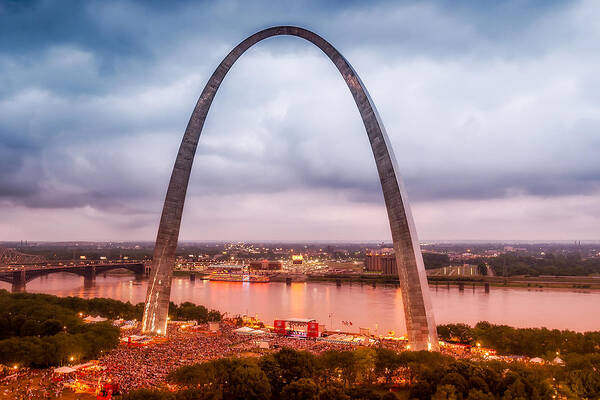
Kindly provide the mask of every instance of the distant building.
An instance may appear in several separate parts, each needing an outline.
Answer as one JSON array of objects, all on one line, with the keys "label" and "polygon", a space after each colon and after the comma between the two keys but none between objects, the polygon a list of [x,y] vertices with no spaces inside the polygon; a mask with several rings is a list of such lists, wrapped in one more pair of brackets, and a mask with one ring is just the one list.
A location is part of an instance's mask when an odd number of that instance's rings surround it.
[{"label": "distant building", "polygon": [[207,270],[212,271],[240,271],[244,269],[244,265],[240,264],[212,264],[207,267]]},{"label": "distant building", "polygon": [[268,260],[259,260],[255,261],[250,261],[249,264],[249,268],[252,270],[281,270],[282,268],[282,262],[280,261]]},{"label": "distant building", "polygon": [[302,264],[303,262],[303,256],[301,255],[292,255],[292,264]]},{"label": "distant building", "polygon": [[370,272],[380,272],[385,275],[394,275],[398,274],[395,256],[393,252],[389,252],[366,252],[365,264],[366,270]]}]

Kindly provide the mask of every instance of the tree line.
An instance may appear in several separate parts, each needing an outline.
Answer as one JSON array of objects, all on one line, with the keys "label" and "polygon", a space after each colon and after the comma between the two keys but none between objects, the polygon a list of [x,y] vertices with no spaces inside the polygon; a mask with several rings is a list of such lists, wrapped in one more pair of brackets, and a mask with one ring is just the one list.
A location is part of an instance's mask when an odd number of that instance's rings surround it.
[{"label": "tree line", "polygon": [[578,253],[560,254],[547,254],[543,256],[537,257],[507,253],[486,260],[497,276],[512,276],[521,275],[538,276],[542,275],[565,276],[585,276],[595,274],[600,274],[600,258],[583,259]]},{"label": "tree line", "polygon": [[434,269],[444,267],[450,265],[450,259],[448,255],[443,253],[423,252],[422,255],[424,263],[426,269]]},{"label": "tree line", "polygon": [[[46,367],[60,365],[70,361],[79,361],[96,358],[103,352],[108,351],[118,345],[120,329],[108,323],[85,324],[81,316],[85,314],[97,315],[110,319],[141,319],[143,312],[143,303],[133,304],[105,298],[85,299],[74,297],[60,297],[42,294],[16,293],[11,294],[5,290],[0,290],[0,364],[39,367]],[[187,302],[178,306],[171,302],[169,310],[172,319],[187,320],[194,320],[200,323],[221,320],[221,315],[218,311],[210,310],[203,306]]]},{"label": "tree line", "polygon": [[[457,360],[452,357],[430,352],[397,352],[382,348],[359,348],[353,351],[328,351],[320,355],[284,348],[275,353],[265,355],[259,358],[224,358],[183,367],[172,372],[168,377],[170,382],[179,386],[178,392],[143,389],[125,394],[124,400],[148,399],[153,400],[194,400],[217,399],[228,400],[241,399],[304,400],[405,399],[434,400],[449,399],[487,400],[500,399],[550,399],[554,393],[551,369],[496,362],[480,362]],[[403,378],[404,386],[394,385],[398,378]],[[393,386],[397,393],[390,391]]]},{"label": "tree line", "polygon": [[119,344],[119,329],[108,323],[90,324],[85,324],[78,315],[80,308],[74,309],[58,303],[55,296],[24,294],[10,294],[3,289],[0,293],[0,363],[11,365],[38,367],[46,367],[59,365],[72,361],[78,361],[98,357],[103,351],[107,351]]},{"label": "tree line", "polygon": [[438,334],[441,340],[473,345],[479,343],[483,346],[494,349],[501,355],[523,355],[531,357],[545,357],[552,360],[558,354],[562,356],[568,354],[600,354],[600,331],[582,333],[573,331],[542,328],[516,328],[504,325],[497,325],[484,321],[478,323],[473,327],[466,324],[450,324],[437,326]]}]

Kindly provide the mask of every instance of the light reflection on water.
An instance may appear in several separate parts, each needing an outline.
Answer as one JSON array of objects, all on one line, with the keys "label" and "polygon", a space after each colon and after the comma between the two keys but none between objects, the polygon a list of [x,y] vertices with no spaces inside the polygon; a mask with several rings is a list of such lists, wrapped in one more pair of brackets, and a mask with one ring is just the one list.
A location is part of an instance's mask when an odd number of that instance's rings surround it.
[{"label": "light reflection on water", "polygon": [[[392,330],[399,334],[405,331],[400,289],[393,285],[343,284],[340,288],[333,283],[292,283],[289,287],[284,283],[273,282],[266,284],[256,283],[191,281],[186,277],[176,277],[173,282],[171,299],[177,303],[189,301],[226,312],[230,315],[247,314],[271,323],[273,319],[290,317],[315,318],[322,324],[333,325],[334,329],[357,331],[360,326],[382,333]],[[431,287],[431,294],[437,323],[462,322],[473,324],[481,320],[521,327],[546,327],[581,331],[600,330],[600,321],[595,310],[600,309],[600,291],[588,291],[512,288],[493,288],[486,294],[483,288],[466,287],[463,292],[454,287]],[[99,275],[92,287],[85,287],[83,277],[65,273],[57,273],[35,279],[27,284],[27,291],[52,294],[61,296],[106,297],[134,303],[143,302],[145,298],[147,281],[137,282],[132,275]],[[0,282],[0,289],[10,289],[10,284]],[[340,321],[352,321],[350,329],[342,325]]]}]

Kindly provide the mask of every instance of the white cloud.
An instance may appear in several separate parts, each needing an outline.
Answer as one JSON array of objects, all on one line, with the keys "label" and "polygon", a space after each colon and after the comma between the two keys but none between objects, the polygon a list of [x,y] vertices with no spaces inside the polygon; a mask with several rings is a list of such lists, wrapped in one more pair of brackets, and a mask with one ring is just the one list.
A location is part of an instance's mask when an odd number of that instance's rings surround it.
[{"label": "white cloud", "polygon": [[[599,57],[596,50],[600,32],[595,21],[600,14],[597,2],[584,1],[512,22],[515,30],[504,35],[488,31],[476,14],[444,9],[438,4],[355,6],[335,13],[299,11],[295,18],[323,34],[346,55],[366,84],[382,116],[407,183],[422,239],[525,239],[598,238],[590,221],[596,222],[600,172],[596,154],[600,141]],[[131,54],[86,46],[84,42],[53,43],[41,52],[38,63],[0,50],[0,54],[0,132],[0,168],[4,212],[24,218],[19,227],[15,218],[0,222],[0,239],[51,233],[52,212],[74,222],[60,227],[64,239],[85,238],[153,239],[171,167],[189,115],[208,76],[234,43],[232,38],[242,39],[250,27],[274,24],[260,12],[262,6],[231,2],[203,10],[199,24],[197,5],[132,19],[144,7],[134,4],[119,6],[90,5],[89,14],[104,34],[122,35],[138,45]],[[183,233],[186,239],[264,238],[383,239],[389,234],[375,168],[357,109],[336,69],[317,49],[295,38],[275,38],[255,46],[237,62],[219,90],[202,135],[191,181]],[[282,18],[291,10],[276,7],[271,14]],[[78,227],[86,225],[95,237],[90,237]],[[29,223],[25,213],[39,216]]]}]

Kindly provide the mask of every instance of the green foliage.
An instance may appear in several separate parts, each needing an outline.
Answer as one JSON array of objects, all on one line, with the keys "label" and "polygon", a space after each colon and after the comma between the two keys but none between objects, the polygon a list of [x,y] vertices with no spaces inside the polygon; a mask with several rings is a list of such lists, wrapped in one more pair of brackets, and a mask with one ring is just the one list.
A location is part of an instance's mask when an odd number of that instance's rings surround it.
[{"label": "green foliage", "polygon": [[345,392],[343,388],[337,385],[330,384],[323,387],[320,391],[318,396],[318,400],[349,400],[350,398]]},{"label": "green foliage", "polygon": [[122,400],[175,400],[175,395],[171,393],[157,390],[145,389],[139,389],[130,392],[126,394],[122,397]]},{"label": "green foliage", "polygon": [[396,372],[404,363],[404,361],[399,354],[391,350],[383,348],[377,348],[376,352],[375,365],[375,373],[379,376],[384,376],[387,382],[389,383]]},{"label": "green foliage", "polygon": [[275,353],[275,359],[281,369],[281,375],[284,383],[289,383],[304,378],[310,378],[314,375],[317,368],[316,357],[311,353],[304,351],[297,351],[283,347],[278,353]]},{"label": "green foliage", "polygon": [[473,338],[472,329],[469,325],[458,323],[460,324],[455,324],[439,325],[437,328],[438,335],[440,339],[446,341],[463,343],[468,344],[473,342]]},{"label": "green foliage", "polygon": [[273,354],[269,354],[262,357],[259,361],[259,366],[263,371],[266,375],[269,382],[271,386],[271,390],[274,396],[278,396],[281,392],[286,383],[283,378],[283,374],[282,369],[280,365]]},{"label": "green foliage", "polygon": [[490,393],[485,392],[477,389],[474,389],[470,390],[467,397],[466,396],[466,400],[495,400],[495,397]]},{"label": "green foliage", "polygon": [[264,372],[254,363],[241,363],[229,373],[229,380],[228,385],[224,385],[223,399],[232,399],[261,400],[270,398],[271,394],[271,390],[269,382]]},{"label": "green foliage", "polygon": [[477,266],[478,275],[479,274],[485,276],[487,276],[488,272],[487,265],[484,263],[479,263]]},{"label": "green foliage", "polygon": [[448,254],[437,253],[423,252],[422,254],[424,263],[426,269],[432,269],[439,268],[450,265],[450,260]]},{"label": "green foliage", "polygon": [[[396,352],[382,348],[335,352],[329,351],[317,356],[305,352],[286,349],[256,359],[226,358],[180,368],[169,375],[170,380],[188,388],[175,394],[175,400],[260,399],[284,400],[293,399],[334,400],[376,400],[402,398],[425,400],[457,400],[530,399],[535,400],[550,399],[555,394],[553,385],[560,382],[561,393],[569,393],[570,398],[598,398],[600,394],[600,380],[596,371],[600,364],[600,355],[566,355],[564,368],[531,366],[520,363],[484,362],[460,360],[437,353],[423,352]],[[408,390],[399,396],[389,392],[390,385],[371,383],[398,377],[406,378],[410,382]],[[365,373],[364,368],[373,369],[371,377]],[[351,382],[344,374],[355,377]]]},{"label": "green foliage", "polygon": [[353,351],[336,351],[332,350],[324,353],[319,357],[321,366],[325,377],[329,380],[334,380],[341,379],[347,385],[355,381],[358,370],[356,353]]},{"label": "green foliage", "polygon": [[169,302],[169,315],[172,320],[180,320],[187,321],[194,320],[200,323],[205,323],[211,321],[220,321],[222,317],[218,311],[214,310],[209,310],[205,307],[201,305],[196,305],[190,302],[185,302],[179,305],[179,306],[172,302]]},{"label": "green foliage", "polygon": [[582,276],[600,273],[600,259],[595,258],[583,260],[579,254],[547,254],[543,257],[535,257],[508,253],[490,259],[489,263],[495,274],[499,276],[507,276],[524,275],[535,276],[544,275],[567,276],[571,275]]},{"label": "green foliage", "polygon": [[313,380],[308,378],[302,378],[287,385],[283,388],[280,399],[285,400],[316,400],[319,390],[317,386]]},{"label": "green foliage", "polygon": [[555,354],[558,350],[561,354],[577,353],[581,354],[600,353],[600,332],[593,332],[581,333],[565,330],[550,330],[546,328],[515,328],[504,325],[497,325],[486,322],[479,322],[473,329],[465,324],[451,324],[438,326],[438,334],[441,339],[447,341],[455,341],[466,344],[474,344],[478,341],[483,346],[495,349],[499,354],[508,355],[524,355],[532,357],[542,357]]},{"label": "green foliage", "polygon": [[379,393],[379,391],[372,387],[358,386],[353,387],[347,390],[347,394],[349,395],[351,400],[381,400],[381,396]]},{"label": "green foliage", "polygon": [[[60,297],[51,295],[23,293],[15,293],[11,294],[4,290],[0,290],[0,308],[3,314],[7,311],[13,312],[30,317],[27,319],[47,320],[52,318],[52,312],[64,313],[66,309],[72,316],[73,321],[77,320],[77,313],[81,312],[85,314],[98,315],[111,319],[121,318],[128,319],[141,319],[143,312],[143,304],[132,305],[131,303],[111,299],[103,298],[85,299],[77,297]],[[0,333],[4,333],[4,326],[0,326]],[[9,336],[15,336],[14,333]]]},{"label": "green foliage", "polygon": [[456,391],[460,393],[464,393],[468,391],[468,384],[467,379],[460,374],[456,372],[451,372],[445,375],[444,375],[440,382],[440,386],[449,386],[453,387]]},{"label": "green foliage", "polygon": [[449,384],[444,384],[442,385],[438,385],[437,389],[435,393],[431,398],[433,400],[457,400],[458,398],[456,389],[453,385]]},{"label": "green foliage", "polygon": [[560,379],[565,381],[570,392],[579,398],[600,398],[600,365],[600,354],[589,354],[585,355],[570,355],[565,358],[566,365],[563,370]]},{"label": "green foliage", "polygon": [[202,389],[202,393],[218,398],[227,399],[268,399],[271,395],[271,387],[268,377],[253,359],[233,358],[224,358],[203,363],[186,366],[169,373],[168,380],[191,388]]},{"label": "green foliage", "polygon": [[78,361],[97,357],[103,351],[109,350],[118,345],[119,335],[119,329],[107,323],[97,324],[84,324],[77,314],[81,308],[70,308],[71,304],[70,298],[63,299],[53,296],[29,294],[10,294],[5,291],[0,291],[0,363],[9,364],[17,364],[22,366],[45,367],[62,364],[69,361],[71,357]]}]

